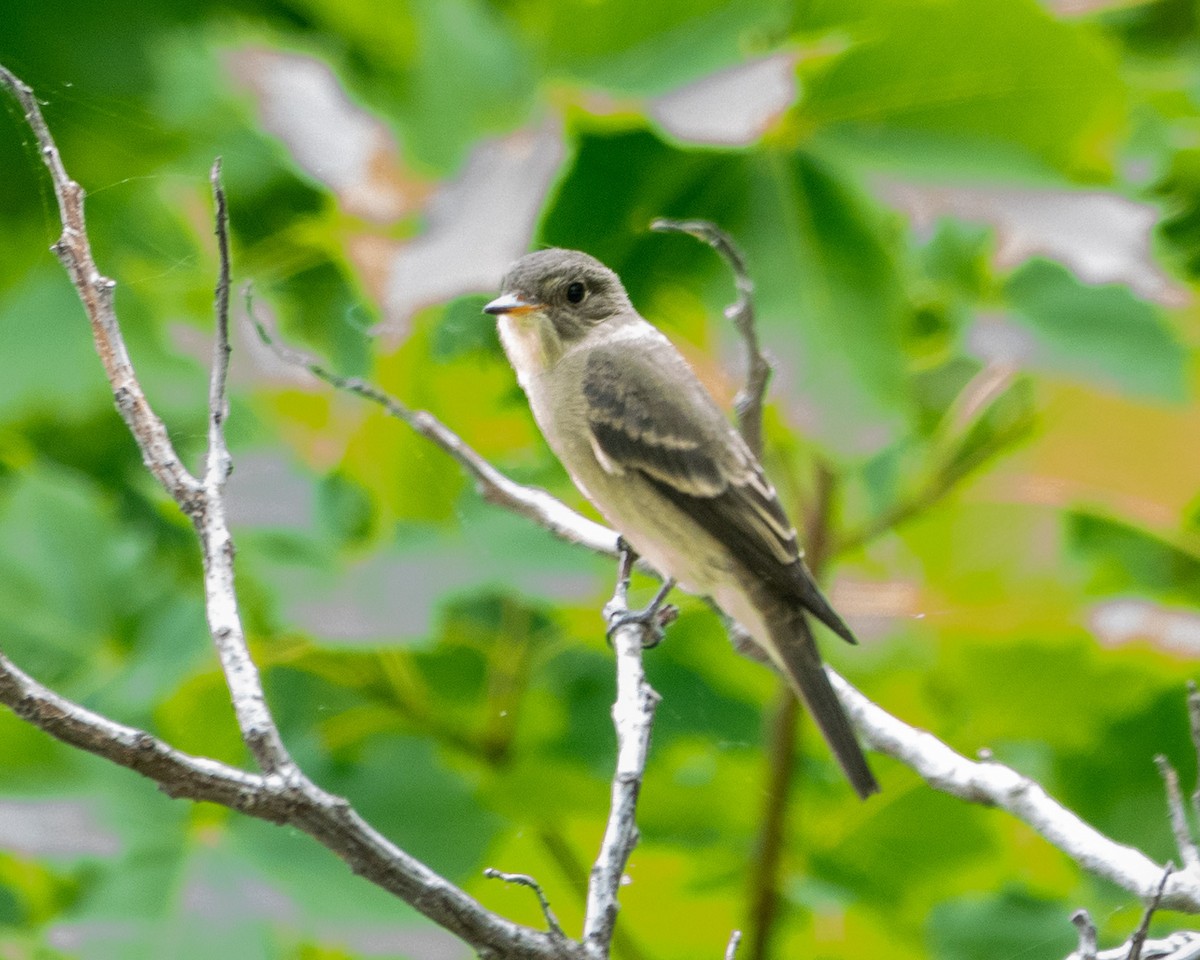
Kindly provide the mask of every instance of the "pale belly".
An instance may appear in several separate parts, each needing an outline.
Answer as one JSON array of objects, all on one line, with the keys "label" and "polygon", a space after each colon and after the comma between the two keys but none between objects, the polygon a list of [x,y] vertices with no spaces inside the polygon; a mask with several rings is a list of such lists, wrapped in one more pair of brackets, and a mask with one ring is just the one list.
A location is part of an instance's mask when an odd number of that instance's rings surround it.
[{"label": "pale belly", "polygon": [[648,484],[636,477],[599,475],[587,468],[585,478],[568,467],[577,486],[643,559],[663,576],[675,579],[680,587],[690,593],[711,598],[723,612],[742,626],[782,668],[786,669],[775,653],[769,630],[758,608],[732,571],[733,563],[724,548],[693,520],[660,497]]},{"label": "pale belly", "polygon": [[606,519],[654,569],[664,576],[675,579],[684,590],[703,595],[712,595],[717,585],[730,578],[731,562],[725,550],[696,522],[668,501],[644,479],[633,473],[609,473],[589,449],[559,453],[560,457],[578,488]]}]

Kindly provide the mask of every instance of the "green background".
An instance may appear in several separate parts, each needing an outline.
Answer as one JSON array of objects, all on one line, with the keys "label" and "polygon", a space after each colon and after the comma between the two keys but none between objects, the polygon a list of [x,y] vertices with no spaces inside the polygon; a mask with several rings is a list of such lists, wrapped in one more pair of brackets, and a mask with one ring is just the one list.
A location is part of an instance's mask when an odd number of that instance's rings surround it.
[{"label": "green background", "polygon": [[[541,441],[480,306],[499,278],[464,282],[410,316],[389,316],[385,274],[448,217],[457,236],[425,272],[454,278],[512,188],[486,188],[489,144],[540,127],[562,153],[545,188],[535,187],[531,243],[585,248],[620,272],[638,306],[677,341],[727,404],[743,367],[735,336],[719,315],[733,292],[724,264],[694,239],[648,232],[654,216],[708,217],[732,233],[750,261],[764,339],[778,366],[767,413],[767,467],[798,524],[809,516],[820,476],[831,477],[829,590],[863,640],[854,651],[822,638],[831,661],[881,706],[972,756],[984,748],[1031,776],[1101,831],[1162,861],[1174,855],[1153,755],[1162,751],[1194,782],[1183,695],[1200,642],[1200,419],[1194,291],[1200,278],[1200,14],[1192,1],[1057,4],[985,0],[486,0],[37,3],[7,0],[0,25],[0,61],[36,88],[69,170],[88,189],[91,236],[145,389],[189,465],[201,463],[215,259],[207,168],[224,157],[236,271],[290,341],[435,413],[505,471],[587,509]],[[484,866],[536,875],[569,933],[579,932],[582,883],[602,832],[613,760],[613,669],[598,616],[614,567],[482,502],[447,456],[373,408],[272,367],[241,326],[236,337],[230,434],[236,466],[230,489],[243,616],[286,742],[317,783],[348,798],[381,831],[501,913],[540,926],[530,892],[481,878]],[[115,412],[76,297],[48,248],[59,232],[52,192],[18,108],[6,101],[0,140],[0,650],[62,694],[194,752],[247,765],[204,623],[198,552],[187,523],[154,485]],[[468,951],[298,833],[164,797],[143,779],[55,743],[6,712],[0,715],[0,957],[460,958]],[[1126,937],[1141,912],[1133,896],[1092,878],[1010,816],[935,794],[904,766],[876,757],[883,795],[859,805],[803,720],[787,809],[774,956],[992,958],[1064,956],[1075,944],[1070,912],[1089,907],[1107,943]],[[625,958],[720,956],[731,930],[744,925],[767,788],[773,675],[734,654],[707,607],[683,597],[683,616],[646,663],[662,696],[616,951]],[[382,144],[363,169],[408,200],[381,215],[301,158],[300,141],[272,127],[263,80],[284,55],[326,65],[346,103],[299,100],[309,140],[344,158],[329,111],[346,110],[374,126]],[[742,144],[702,144],[664,119],[664,102],[716,74],[772,54],[787,55],[794,91]],[[1106,196],[1147,218],[1132,240],[1116,214],[1081,219],[1079,204]],[[437,202],[482,163],[484,185],[464,214]],[[1107,250],[1108,273],[1088,274],[1070,249]],[[1020,232],[1030,216],[1043,224],[1042,244]],[[1190,923],[1164,914],[1156,930]]]}]

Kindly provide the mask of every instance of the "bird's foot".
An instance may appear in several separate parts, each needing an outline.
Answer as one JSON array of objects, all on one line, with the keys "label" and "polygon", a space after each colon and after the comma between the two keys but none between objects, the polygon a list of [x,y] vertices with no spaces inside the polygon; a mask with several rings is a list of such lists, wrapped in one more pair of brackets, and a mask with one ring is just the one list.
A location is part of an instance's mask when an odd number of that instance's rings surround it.
[{"label": "bird's foot", "polygon": [[650,649],[658,645],[663,639],[665,628],[677,619],[680,610],[675,605],[664,603],[665,598],[676,583],[672,578],[663,583],[653,600],[645,608],[638,610],[629,610],[615,597],[604,609],[604,615],[608,625],[606,637],[611,646],[614,633],[622,627],[631,624],[641,625],[643,632],[642,649]]}]

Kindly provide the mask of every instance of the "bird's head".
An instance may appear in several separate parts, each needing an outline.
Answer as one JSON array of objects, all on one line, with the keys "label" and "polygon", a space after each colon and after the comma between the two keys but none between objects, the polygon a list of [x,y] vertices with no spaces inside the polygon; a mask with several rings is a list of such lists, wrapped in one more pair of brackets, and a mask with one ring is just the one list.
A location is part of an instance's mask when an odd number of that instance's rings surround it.
[{"label": "bird's head", "polygon": [[509,318],[514,324],[533,329],[565,346],[581,338],[599,324],[632,310],[629,299],[617,275],[593,257],[579,251],[551,248],[527,254],[510,268],[502,283],[502,295],[483,307],[486,313]]}]

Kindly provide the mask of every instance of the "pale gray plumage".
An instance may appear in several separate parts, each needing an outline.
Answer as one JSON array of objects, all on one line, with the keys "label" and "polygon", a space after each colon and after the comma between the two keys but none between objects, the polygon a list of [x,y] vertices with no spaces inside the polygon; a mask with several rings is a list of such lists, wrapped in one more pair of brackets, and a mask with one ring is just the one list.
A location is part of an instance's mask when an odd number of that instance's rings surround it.
[{"label": "pale gray plumage", "polygon": [[651,565],[689,591],[710,596],[749,632],[788,677],[813,714],[856,791],[863,797],[879,790],[823,667],[805,615],[811,613],[852,644],[853,635],[822,595],[802,561],[795,532],[757,460],[674,346],[635,311],[617,275],[591,256],[572,250],[548,249],[526,255],[512,267],[503,282],[503,293],[484,309],[498,316],[499,335],[544,436],[583,493]]}]

